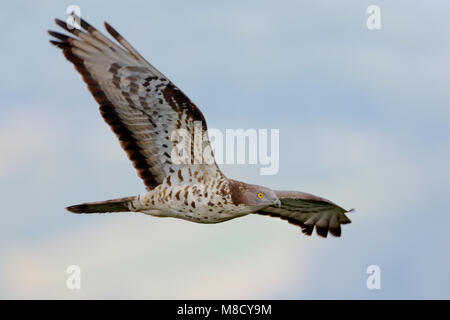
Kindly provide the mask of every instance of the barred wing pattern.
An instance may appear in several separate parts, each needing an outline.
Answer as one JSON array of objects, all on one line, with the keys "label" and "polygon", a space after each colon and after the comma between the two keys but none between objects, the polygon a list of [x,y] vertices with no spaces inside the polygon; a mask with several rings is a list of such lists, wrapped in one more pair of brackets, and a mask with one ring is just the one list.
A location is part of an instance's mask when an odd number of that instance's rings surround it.
[{"label": "barred wing pattern", "polygon": [[315,226],[318,236],[327,237],[328,232],[337,237],[341,236],[341,224],[346,224],[352,221],[344,214],[353,210],[348,211],[342,208],[330,201],[307,193],[292,191],[275,191],[281,202],[281,207],[268,207],[256,213],[266,215],[280,218],[301,227],[304,234],[311,235]]},{"label": "barred wing pattern", "polygon": [[[121,35],[105,22],[106,29],[116,40],[119,44],[115,43],[82,19],[76,16],[79,21],[82,29],[69,28],[65,22],[55,19],[56,24],[73,35],[73,37],[52,31],[48,33],[57,39],[49,41],[61,49],[68,60],[72,62],[100,106],[100,113],[116,135],[148,190],[163,182],[164,178],[176,172],[182,165],[172,162],[172,150],[179,144],[183,145],[184,150],[189,150],[191,162],[195,159],[194,140],[198,137],[194,127],[198,122],[201,127],[201,150],[212,151],[206,133],[206,121],[201,112],[190,99],[162,74],[141,56]],[[214,174],[220,171],[210,151],[207,164],[196,165],[196,170],[206,170]],[[184,129],[190,139],[185,141],[179,136],[172,136],[175,130]]]}]

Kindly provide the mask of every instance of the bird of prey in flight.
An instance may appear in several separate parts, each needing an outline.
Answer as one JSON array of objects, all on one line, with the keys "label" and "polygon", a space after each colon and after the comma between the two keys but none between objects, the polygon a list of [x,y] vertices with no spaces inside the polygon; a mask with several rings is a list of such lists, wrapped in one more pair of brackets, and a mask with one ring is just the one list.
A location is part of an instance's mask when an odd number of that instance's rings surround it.
[{"label": "bird of prey in flight", "polygon": [[[294,191],[275,191],[263,186],[250,184],[227,178],[218,167],[211,152],[212,161],[178,163],[171,155],[181,140],[177,140],[177,130],[184,130],[190,137],[195,138],[195,124],[200,123],[203,130],[201,147],[205,150],[212,150],[206,132],[206,121],[200,110],[185,94],[144,58],[118,32],[105,22],[106,29],[117,43],[79,17],[74,15],[75,21],[79,21],[80,29],[55,18],[56,24],[72,35],[49,31],[52,38],[51,43],[61,49],[64,55],[81,75],[89,90],[99,105],[100,114],[116,135],[147,190],[139,195],[118,199],[80,204],[65,208],[72,213],[139,212],[159,217],[173,217],[199,223],[217,223],[251,214],[258,214],[281,218],[301,227],[303,233],[310,236],[315,228],[319,236],[326,237],[328,232],[338,238],[341,234],[341,224],[351,223],[345,213],[350,212],[328,200],[306,193]],[[186,148],[193,158],[196,149]]]}]

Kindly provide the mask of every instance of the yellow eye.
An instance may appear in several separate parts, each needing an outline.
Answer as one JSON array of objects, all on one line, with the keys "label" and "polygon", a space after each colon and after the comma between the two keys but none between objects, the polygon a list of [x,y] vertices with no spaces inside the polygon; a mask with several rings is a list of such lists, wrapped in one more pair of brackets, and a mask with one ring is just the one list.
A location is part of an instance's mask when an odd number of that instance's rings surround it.
[{"label": "yellow eye", "polygon": [[261,199],[264,197],[263,193],[259,192],[257,195],[258,198]]}]

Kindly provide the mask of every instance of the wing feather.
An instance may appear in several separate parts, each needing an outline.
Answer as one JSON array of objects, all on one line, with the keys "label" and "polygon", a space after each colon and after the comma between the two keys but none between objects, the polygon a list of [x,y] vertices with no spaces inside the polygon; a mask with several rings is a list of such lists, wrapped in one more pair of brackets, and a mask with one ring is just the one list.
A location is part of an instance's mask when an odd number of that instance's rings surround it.
[{"label": "wing feather", "polygon": [[302,192],[290,191],[275,191],[281,203],[281,207],[268,207],[256,213],[266,215],[280,218],[301,227],[304,234],[311,235],[315,227],[317,235],[326,238],[329,233],[337,237],[341,237],[341,225],[352,222],[345,214],[354,210],[353,209],[348,211],[326,199]]},{"label": "wing feather", "polygon": [[[65,22],[55,19],[55,23],[73,36],[69,36],[53,31],[48,33],[56,39],[50,42],[62,49],[63,53],[81,75],[88,88],[98,103],[101,115],[117,136],[138,174],[148,189],[160,184],[168,175],[172,174],[182,167],[191,166],[197,171],[202,170],[214,175],[221,173],[213,157],[206,131],[206,122],[202,113],[190,99],[160,72],[143,58],[120,34],[107,23],[104,24],[107,30],[119,44],[115,43],[84,20],[75,16],[79,19],[82,30],[68,27]],[[182,138],[173,139],[173,132],[180,129],[184,129],[191,142],[190,148],[186,148],[190,153],[190,162],[179,164],[173,161],[172,152]],[[197,159],[194,153],[195,127],[197,122],[201,124],[203,134],[201,137],[202,149],[211,151],[207,163],[193,163]]]}]

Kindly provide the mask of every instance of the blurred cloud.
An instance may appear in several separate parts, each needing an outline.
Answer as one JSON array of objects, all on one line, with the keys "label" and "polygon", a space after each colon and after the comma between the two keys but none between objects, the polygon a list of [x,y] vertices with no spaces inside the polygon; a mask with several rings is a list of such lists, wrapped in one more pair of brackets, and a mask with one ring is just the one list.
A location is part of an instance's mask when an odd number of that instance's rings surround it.
[{"label": "blurred cloud", "polygon": [[[31,244],[11,246],[3,256],[6,287],[11,296],[22,298],[95,298],[99,296],[106,298],[122,298],[223,299],[253,297],[267,297],[280,290],[294,280],[301,279],[304,270],[294,258],[299,252],[294,243],[280,238],[273,238],[270,242],[264,241],[262,236],[244,229],[242,224],[235,224],[235,228],[219,229],[213,227],[208,229],[175,221],[161,221],[147,217],[120,217],[116,215],[81,229],[75,229],[63,235],[58,235],[58,242],[52,237]],[[82,289],[78,291],[70,291],[65,286],[67,276],[65,272],[67,265],[78,264],[81,268]],[[231,237],[247,234],[245,249],[240,248],[240,243]],[[218,250],[225,241],[231,244],[227,251]],[[269,230],[263,226],[260,231]]]},{"label": "blurred cloud", "polygon": [[8,115],[6,119],[2,119],[0,131],[0,147],[2,151],[2,155],[0,158],[0,177],[7,175],[13,175],[32,162],[44,157],[49,148],[49,137],[51,133],[49,130],[49,125],[44,122],[48,121],[39,114],[32,115],[24,112],[20,112],[12,115]]}]

